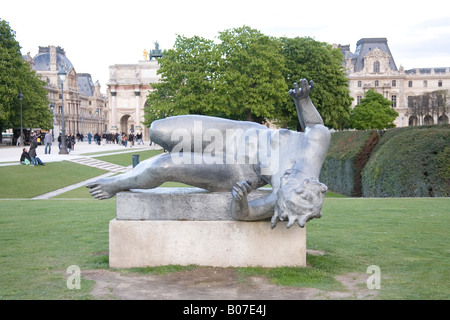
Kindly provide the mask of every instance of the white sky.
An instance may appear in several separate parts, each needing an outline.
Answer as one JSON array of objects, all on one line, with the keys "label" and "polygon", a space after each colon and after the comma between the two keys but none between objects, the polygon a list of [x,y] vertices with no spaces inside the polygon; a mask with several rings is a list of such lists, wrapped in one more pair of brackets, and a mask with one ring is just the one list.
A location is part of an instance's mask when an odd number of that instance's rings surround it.
[{"label": "white sky", "polygon": [[305,0],[301,1],[283,0],[220,0],[79,0],[75,1],[59,0],[24,0],[16,1],[2,0],[0,4],[0,18],[9,22],[10,26],[16,33],[16,39],[22,47],[22,54],[30,52],[33,57],[38,53],[38,47],[53,45],[62,47],[78,73],[90,73],[94,81],[99,80],[102,92],[106,92],[106,84],[109,78],[109,66],[116,64],[133,64],[143,59],[143,49],[152,50],[157,40],[162,50],[172,48],[177,34],[189,37],[196,35],[213,40],[221,31],[246,25],[272,36],[302,37],[309,36],[318,41],[346,45],[354,52],[357,41],[362,38],[377,37],[386,37],[397,67],[403,66],[407,69],[425,67],[450,67],[450,13],[445,0],[410,1],[404,0],[344,0]]}]

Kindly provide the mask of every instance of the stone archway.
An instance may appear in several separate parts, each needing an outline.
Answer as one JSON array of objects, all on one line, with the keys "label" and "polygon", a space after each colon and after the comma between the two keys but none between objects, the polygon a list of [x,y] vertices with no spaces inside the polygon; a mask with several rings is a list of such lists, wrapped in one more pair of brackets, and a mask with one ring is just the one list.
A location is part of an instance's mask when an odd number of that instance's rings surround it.
[{"label": "stone archway", "polygon": [[449,117],[448,119],[447,115],[441,115],[438,119],[438,124],[448,124],[449,122]]},{"label": "stone archway", "polygon": [[123,115],[120,119],[120,133],[125,133],[126,135],[129,131],[129,125],[130,115],[126,114],[127,115]]},{"label": "stone archway", "polygon": [[434,123],[432,116],[428,115],[424,117],[424,125],[433,125]]},{"label": "stone archway", "polygon": [[408,125],[411,126],[417,126],[418,124],[418,118],[416,116],[412,116],[409,118]]}]

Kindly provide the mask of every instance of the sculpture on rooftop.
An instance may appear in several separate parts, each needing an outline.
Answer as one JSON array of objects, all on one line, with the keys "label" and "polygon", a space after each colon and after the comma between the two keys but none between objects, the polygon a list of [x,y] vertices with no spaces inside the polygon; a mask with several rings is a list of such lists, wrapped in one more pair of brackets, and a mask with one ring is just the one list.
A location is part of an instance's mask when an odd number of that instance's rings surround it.
[{"label": "sculpture on rooftop", "polygon": [[[131,171],[120,175],[101,179],[87,185],[92,196],[98,199],[112,198],[118,192],[133,189],[150,189],[155,188],[168,181],[181,182],[213,192],[228,191],[232,193],[230,208],[233,218],[240,220],[251,221],[271,218],[271,228],[276,227],[277,221],[288,220],[287,228],[297,222],[300,227],[304,227],[306,222],[314,218],[320,218],[322,206],[327,187],[318,181],[319,174],[328,150],[330,141],[330,133],[308,95],[314,86],[313,82],[303,79],[288,92],[295,102],[300,123],[305,132],[295,132],[284,129],[274,130],[256,123],[195,115],[175,116],[153,122],[150,129],[151,140],[170,152],[143,161]],[[269,194],[253,200],[247,200],[249,192],[270,183],[272,190]]]}]

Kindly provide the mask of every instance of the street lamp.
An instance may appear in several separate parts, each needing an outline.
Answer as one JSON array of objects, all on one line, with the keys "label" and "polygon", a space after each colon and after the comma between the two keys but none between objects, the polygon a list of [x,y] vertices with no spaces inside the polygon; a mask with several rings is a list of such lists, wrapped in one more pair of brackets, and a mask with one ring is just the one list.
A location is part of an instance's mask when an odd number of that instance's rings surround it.
[{"label": "street lamp", "polygon": [[69,154],[68,149],[67,151],[66,136],[65,130],[64,109],[64,99],[63,84],[67,74],[62,66],[61,66],[57,74],[59,80],[61,84],[62,98],[61,119],[61,147],[59,153],[60,154]]},{"label": "street lamp", "polygon": [[96,129],[97,133],[101,134],[99,132],[99,110],[97,107],[96,111],[97,119],[97,131]]},{"label": "street lamp", "polygon": [[[50,107],[52,115],[52,126],[54,126],[54,105],[53,102],[51,102]],[[54,127],[52,129],[52,141],[54,138]]]},{"label": "street lamp", "polygon": [[20,146],[24,146],[24,139],[23,130],[22,113],[22,101],[24,97],[21,91],[20,92],[18,97],[20,101],[20,116],[21,122],[20,139]]}]

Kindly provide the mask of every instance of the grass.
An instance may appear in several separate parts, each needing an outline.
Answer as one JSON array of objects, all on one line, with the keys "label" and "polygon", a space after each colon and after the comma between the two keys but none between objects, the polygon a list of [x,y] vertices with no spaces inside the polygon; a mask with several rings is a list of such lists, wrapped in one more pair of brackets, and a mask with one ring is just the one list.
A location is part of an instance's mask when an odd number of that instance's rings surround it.
[{"label": "grass", "polygon": [[93,158],[95,158],[104,161],[123,166],[128,166],[133,164],[132,159],[134,154],[135,155],[139,155],[139,161],[143,161],[144,160],[162,153],[162,151],[160,150],[147,150],[143,151],[138,151],[134,152],[120,153],[112,155],[100,155]]},{"label": "grass", "polygon": [[[323,256],[307,255],[308,266],[304,268],[237,268],[242,278],[252,275],[266,275],[279,285],[309,287],[324,290],[343,290],[342,285],[333,277],[350,273],[365,274],[368,266],[377,264],[381,271],[381,286],[377,299],[450,299],[450,252],[448,248],[450,237],[448,233],[450,198],[396,198],[376,199],[344,198],[329,192],[323,207],[323,217],[307,223],[307,248],[325,252]],[[22,166],[0,167],[0,173],[3,178],[0,185],[2,198],[11,198],[19,191],[21,199],[0,201],[0,299],[92,299],[93,282],[82,277],[81,290],[69,290],[66,285],[67,278],[66,269],[72,265],[80,266],[81,271],[91,269],[109,269],[107,252],[109,248],[108,231],[109,221],[115,217],[115,199],[97,201],[90,198],[86,189],[74,190],[61,196],[72,199],[24,200],[52,189],[57,185],[67,185],[102,173],[104,171],[62,161],[42,167],[28,167]],[[165,266],[157,268],[142,268],[126,270],[130,272],[158,274],[183,270],[196,267]],[[280,222],[277,227],[285,227]]]},{"label": "grass", "polygon": [[34,166],[34,167],[22,165],[0,167],[0,198],[30,198],[74,184],[100,175],[106,173],[106,171],[99,169],[78,164],[66,161],[60,162],[52,162],[48,163],[44,166]]},{"label": "grass", "polygon": [[[308,268],[238,268],[243,277],[256,274],[269,276],[275,284],[295,286],[312,287],[324,290],[343,290],[342,286],[335,280],[335,276],[350,273],[364,274],[370,265],[380,266],[382,281],[378,299],[449,299],[450,271],[448,244],[450,239],[448,234],[450,198],[427,199],[341,199],[327,198],[323,210],[324,218],[310,221],[307,226],[307,248],[326,252],[323,256],[307,255]],[[66,268],[71,265],[77,265],[83,270],[100,268],[108,269],[108,256],[98,253],[108,252],[108,223],[115,215],[115,200],[111,199],[106,201],[84,200],[0,200],[0,244],[0,293],[0,299],[88,299],[93,284],[84,278],[81,283],[82,290],[68,290],[66,286]],[[142,268],[139,272],[156,274],[181,270],[176,265],[160,268]]]},{"label": "grass", "polygon": [[66,270],[70,265],[78,265],[82,270],[100,268],[108,268],[108,256],[99,254],[108,250],[108,223],[115,215],[115,200],[102,201],[86,200],[71,201],[45,200],[0,200],[0,227],[2,231],[0,237],[0,299],[83,299],[90,298],[89,294],[94,282],[82,279],[81,284],[81,290],[68,290],[66,283],[67,279]]}]

